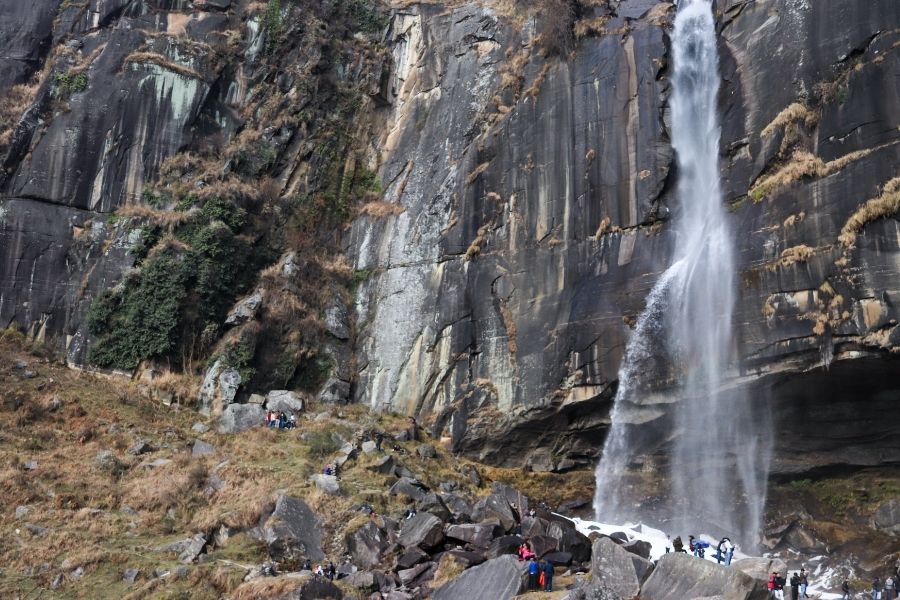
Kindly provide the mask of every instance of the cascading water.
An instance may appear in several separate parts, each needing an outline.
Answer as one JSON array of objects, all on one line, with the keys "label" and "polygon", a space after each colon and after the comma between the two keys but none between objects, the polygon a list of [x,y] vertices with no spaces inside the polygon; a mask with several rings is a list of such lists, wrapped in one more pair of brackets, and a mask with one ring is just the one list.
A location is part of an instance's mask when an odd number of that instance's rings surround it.
[{"label": "cascading water", "polygon": [[[767,421],[742,392],[722,388],[731,354],[735,281],[733,241],[722,200],[718,170],[719,125],[716,108],[719,83],[717,44],[711,0],[680,0],[673,33],[674,70],[672,108],[672,137],[678,168],[675,258],[651,291],[628,345],[619,374],[619,386],[612,414],[612,424],[597,471],[597,491],[594,506],[598,521],[639,517],[625,502],[628,466],[639,460],[647,441],[640,424],[665,412],[670,414],[668,472],[671,488],[665,492],[672,526],[685,533],[715,530],[752,545],[759,531],[770,450]],[[648,390],[646,374],[660,374],[660,367],[678,383],[661,393]]]}]

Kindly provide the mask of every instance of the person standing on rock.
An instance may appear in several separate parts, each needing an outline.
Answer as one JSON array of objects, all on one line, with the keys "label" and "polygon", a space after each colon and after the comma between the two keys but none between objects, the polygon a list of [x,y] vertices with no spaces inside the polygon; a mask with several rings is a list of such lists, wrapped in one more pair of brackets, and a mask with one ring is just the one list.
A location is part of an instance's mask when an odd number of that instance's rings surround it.
[{"label": "person standing on rock", "polygon": [[800,575],[800,588],[799,590],[801,598],[810,598],[807,594],[808,582],[808,575],[804,568],[801,568]]},{"label": "person standing on rock", "polygon": [[795,572],[793,576],[790,580],[791,594],[791,600],[799,600],[800,578],[799,573]]},{"label": "person standing on rock", "polygon": [[735,547],[732,543],[726,550],[725,559],[725,565],[730,567],[731,561],[732,563]]},{"label": "person standing on rock", "polygon": [[552,585],[554,573],[554,568],[551,562],[547,560],[542,561],[543,565],[544,584],[543,589],[546,592],[552,592]]},{"label": "person standing on rock", "polygon": [[895,597],[894,591],[895,592],[896,583],[893,577],[889,575],[885,582],[884,587],[884,600],[893,600]]},{"label": "person standing on rock", "polygon": [[528,587],[529,591],[538,591],[538,586],[539,566],[537,562],[536,557],[532,556],[528,565]]},{"label": "person standing on rock", "polygon": [[850,588],[849,583],[846,576],[843,581],[841,586],[842,596],[842,600],[850,600]]},{"label": "person standing on rock", "polygon": [[685,552],[683,542],[680,536],[676,536],[676,537],[673,541],[673,546],[674,552],[678,553],[681,552]]}]

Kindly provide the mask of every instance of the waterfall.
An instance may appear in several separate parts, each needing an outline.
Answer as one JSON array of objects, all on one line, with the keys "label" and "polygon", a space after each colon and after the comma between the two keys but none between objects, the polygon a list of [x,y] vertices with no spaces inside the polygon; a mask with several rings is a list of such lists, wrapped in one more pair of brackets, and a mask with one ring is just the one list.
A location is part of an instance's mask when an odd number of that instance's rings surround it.
[{"label": "waterfall", "polygon": [[[732,317],[736,284],[733,239],[722,198],[718,169],[719,122],[716,109],[719,86],[717,43],[711,0],[680,0],[672,40],[674,59],[672,110],[672,139],[677,158],[678,178],[674,224],[676,235],[673,261],[651,291],[629,341],[619,373],[619,385],[612,413],[612,423],[597,470],[597,489],[594,505],[598,520],[653,518],[635,513],[634,500],[626,498],[635,463],[641,463],[643,451],[664,439],[671,449],[666,459],[671,488],[658,490],[665,499],[667,522],[681,535],[705,531],[740,539],[747,547],[754,543],[759,532],[770,450],[769,428],[764,410],[736,386],[728,390],[724,385],[734,344]],[[651,391],[649,380],[662,375],[670,380],[665,391]],[[664,430],[647,431],[640,424],[658,419],[666,414]]]}]

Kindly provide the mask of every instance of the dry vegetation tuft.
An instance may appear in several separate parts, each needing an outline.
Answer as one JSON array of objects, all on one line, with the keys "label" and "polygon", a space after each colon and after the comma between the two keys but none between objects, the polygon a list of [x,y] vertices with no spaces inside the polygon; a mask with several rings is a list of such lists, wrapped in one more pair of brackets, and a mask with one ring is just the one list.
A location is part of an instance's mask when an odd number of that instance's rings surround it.
[{"label": "dry vegetation tuft", "polygon": [[818,120],[818,115],[814,112],[809,110],[805,105],[796,102],[791,104],[777,115],[773,121],[762,130],[761,137],[768,137],[775,133],[778,129],[786,126],[791,123],[802,122],[808,127],[813,127]]},{"label": "dry vegetation tuft", "polygon": [[161,54],[152,52],[131,52],[125,59],[123,64],[127,65],[132,64],[154,64],[162,68],[186,77],[201,80],[205,80],[203,76],[195,70],[187,66],[173,61]]},{"label": "dry vegetation tuft", "polygon": [[859,233],[867,224],[876,220],[900,214],[900,176],[890,180],[884,185],[880,195],[867,201],[854,212],[842,228],[839,241],[846,249],[854,246]]}]

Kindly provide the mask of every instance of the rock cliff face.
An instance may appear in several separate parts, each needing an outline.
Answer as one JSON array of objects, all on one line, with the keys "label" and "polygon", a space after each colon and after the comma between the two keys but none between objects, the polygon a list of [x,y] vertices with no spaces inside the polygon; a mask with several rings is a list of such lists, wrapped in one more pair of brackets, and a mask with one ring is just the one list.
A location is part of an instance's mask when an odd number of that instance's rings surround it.
[{"label": "rock cliff face", "polygon": [[[102,1],[79,3],[39,0],[2,8],[0,83],[18,109],[3,108],[0,243],[0,323],[16,322],[66,348],[70,362],[84,364],[93,341],[84,315],[99,291],[118,285],[142,242],[132,221],[106,218],[122,206],[147,206],[146,189],[167,177],[166,159],[190,151],[212,157],[220,181],[240,165],[232,146],[252,129],[268,144],[260,168],[245,170],[244,183],[270,176],[283,199],[314,190],[328,147],[315,137],[327,121],[344,119],[356,152],[338,152],[344,175],[363,163],[379,173],[381,200],[368,202],[336,237],[355,269],[352,302],[320,306],[322,320],[354,312],[328,339],[329,395],[425,418],[458,449],[492,462],[550,469],[590,464],[600,448],[630,326],[672,249],[674,157],[668,138],[669,32],[674,6],[657,0],[436,3],[397,6],[376,34],[341,30],[343,49],[305,41],[307,28],[282,25],[302,9],[270,1],[264,12],[247,2]],[[775,473],[899,462],[900,447],[891,434],[900,416],[898,297],[900,293],[900,172],[900,8],[896,1],[718,0],[722,62],[722,176],[739,254],[740,286],[733,381],[771,407],[778,431],[795,432],[797,420],[805,422],[804,435],[779,436]],[[339,96],[322,91],[341,83],[365,90],[359,112],[338,111]],[[309,365],[298,358],[280,387]],[[252,345],[257,356],[267,353],[264,337]],[[265,299],[256,321],[269,319]]]}]

